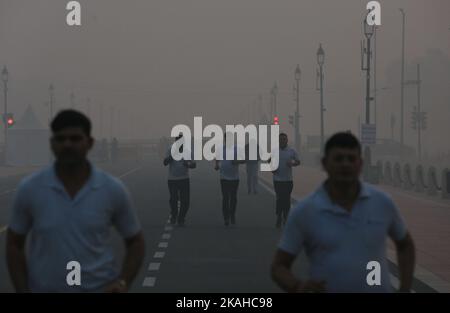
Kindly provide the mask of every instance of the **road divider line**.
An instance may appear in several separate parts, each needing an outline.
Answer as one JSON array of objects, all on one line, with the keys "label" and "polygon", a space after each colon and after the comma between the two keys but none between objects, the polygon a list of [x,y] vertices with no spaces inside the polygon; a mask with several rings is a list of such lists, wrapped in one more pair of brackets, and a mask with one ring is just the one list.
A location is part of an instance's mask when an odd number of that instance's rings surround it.
[{"label": "road divider line", "polygon": [[275,193],[272,188],[267,185],[268,183],[264,178],[263,180],[260,176],[259,182],[260,180],[260,185],[267,190],[270,194],[275,195]]},{"label": "road divider line", "polygon": [[13,189],[5,191],[1,193],[0,192],[0,196],[3,196],[14,192],[18,189]]},{"label": "road divider line", "polygon": [[156,277],[146,277],[144,280],[143,284],[141,285],[144,287],[154,287],[156,282]]},{"label": "road divider line", "polygon": [[154,258],[158,258],[159,259],[164,258],[165,254],[165,252],[159,251],[157,251],[156,253],[155,251]]},{"label": "road divider line", "polygon": [[160,268],[161,263],[160,263],[153,262],[149,264],[148,270],[151,271],[158,271]]},{"label": "road divider line", "polygon": [[[170,231],[172,231],[173,227],[169,225],[170,220],[168,220],[167,223],[164,228],[164,232],[161,238],[167,241],[161,241],[158,244],[158,248],[167,248],[168,246],[168,242],[167,240],[171,237]],[[142,284],[143,287],[155,287],[156,281],[156,277],[154,276],[149,276],[144,278],[144,280]],[[161,264],[161,262],[151,262],[148,267],[148,271],[150,271],[155,274],[159,271]],[[166,252],[162,251],[156,251],[153,256],[153,259],[162,260],[165,256]]]},{"label": "road divider line", "polygon": [[158,246],[160,248],[167,248],[168,246],[168,242],[160,242]]},{"label": "road divider line", "polygon": [[[414,277],[418,280],[424,283],[433,289],[440,293],[450,293],[450,283],[440,278],[433,273],[427,270],[416,263]],[[392,249],[389,248],[387,251],[387,256],[390,261],[396,265],[397,265],[396,252]]]},{"label": "road divider line", "polygon": [[122,178],[131,174],[137,171],[142,168],[142,166],[138,166],[140,167],[137,167],[119,176],[118,177],[118,178]]}]

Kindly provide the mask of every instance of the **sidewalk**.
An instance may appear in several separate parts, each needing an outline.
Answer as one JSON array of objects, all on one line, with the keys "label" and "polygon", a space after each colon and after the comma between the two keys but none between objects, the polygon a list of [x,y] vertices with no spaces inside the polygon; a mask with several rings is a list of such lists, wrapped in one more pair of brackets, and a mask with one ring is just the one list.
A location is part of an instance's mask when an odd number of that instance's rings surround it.
[{"label": "sidewalk", "polygon": [[[450,201],[428,198],[419,194],[409,193],[396,188],[384,185],[375,186],[388,193],[393,199],[399,208],[416,245],[416,261],[417,265],[415,275],[420,280],[424,279],[427,284],[431,282],[432,287],[442,292],[450,292]],[[300,166],[294,170],[294,187],[292,195],[295,199],[300,199],[313,192],[325,178],[326,174],[322,171],[318,169]],[[272,187],[272,173],[262,172],[260,178]],[[392,244],[389,244],[389,253],[391,261],[396,262]]]}]

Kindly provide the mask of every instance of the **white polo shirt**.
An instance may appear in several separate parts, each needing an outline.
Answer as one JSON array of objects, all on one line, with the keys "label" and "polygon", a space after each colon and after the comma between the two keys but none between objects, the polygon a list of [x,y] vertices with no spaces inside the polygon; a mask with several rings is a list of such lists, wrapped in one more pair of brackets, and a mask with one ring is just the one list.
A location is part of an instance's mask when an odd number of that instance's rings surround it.
[{"label": "white polo shirt", "polygon": [[287,163],[293,160],[299,161],[299,157],[297,151],[292,148],[288,146],[287,147],[283,149],[279,148],[279,164],[278,168],[273,174],[273,180],[276,181],[280,181],[284,182],[293,180],[292,171],[292,167],[287,165]]},{"label": "white polo shirt", "polygon": [[[239,180],[239,164],[233,164],[233,160],[238,160],[238,150],[236,145],[228,147],[224,144],[222,151],[223,151],[222,160],[219,161],[220,167],[220,180],[228,180],[235,181]],[[231,159],[227,157],[227,153],[233,156]]]},{"label": "white polo shirt", "polygon": [[[29,234],[29,244],[27,248],[27,262],[29,278],[29,286],[33,292],[70,292],[97,291],[106,284],[118,278],[119,274],[111,241],[111,229],[113,225],[125,239],[137,234],[140,230],[140,225],[132,206],[130,197],[126,189],[120,180],[111,176],[91,165],[91,175],[86,183],[72,200],[58,177],[52,165],[24,179],[20,184],[14,200],[10,222],[8,227],[13,231],[20,234]],[[69,261],[76,261],[80,263],[81,269],[81,286],[67,286],[66,277],[69,272],[66,268]]]},{"label": "white polo shirt", "polygon": [[[178,160],[178,161],[173,159],[172,160],[169,164],[168,175],[168,180],[179,180],[188,179],[189,177],[189,169],[188,167],[184,165],[184,159]],[[166,153],[166,157],[172,156],[171,155],[171,147],[167,149]],[[195,164],[193,152],[188,151],[191,155],[191,159],[190,161]]]},{"label": "white polo shirt", "polygon": [[[361,191],[350,213],[338,205],[332,202],[323,185],[312,194],[297,204],[291,211],[278,248],[292,255],[297,255],[304,249],[310,264],[309,271],[309,279],[320,281],[326,281],[326,292],[392,292],[390,281],[388,262],[386,256],[386,241],[387,237],[397,241],[405,238],[407,231],[398,209],[388,195],[365,183],[361,183]],[[381,286],[369,286],[365,280],[369,272],[366,268],[369,261],[377,261],[381,266]]]}]

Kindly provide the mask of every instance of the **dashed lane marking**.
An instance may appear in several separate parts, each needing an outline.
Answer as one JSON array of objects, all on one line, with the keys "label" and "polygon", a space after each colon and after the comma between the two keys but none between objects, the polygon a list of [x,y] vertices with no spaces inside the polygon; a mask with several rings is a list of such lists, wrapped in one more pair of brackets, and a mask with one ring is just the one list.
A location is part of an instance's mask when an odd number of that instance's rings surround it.
[{"label": "dashed lane marking", "polygon": [[148,270],[151,271],[158,271],[160,267],[161,263],[160,263],[153,262],[149,264]]}]

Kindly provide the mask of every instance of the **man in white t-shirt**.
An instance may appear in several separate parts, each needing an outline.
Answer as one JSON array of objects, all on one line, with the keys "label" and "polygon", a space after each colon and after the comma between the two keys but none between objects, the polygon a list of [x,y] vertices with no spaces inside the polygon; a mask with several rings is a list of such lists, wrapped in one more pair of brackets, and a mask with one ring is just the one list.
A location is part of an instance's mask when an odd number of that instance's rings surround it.
[{"label": "man in white t-shirt", "polygon": [[[257,194],[258,178],[258,174],[259,164],[260,160],[259,147],[255,139],[251,139],[245,147],[246,164],[247,180],[248,194]],[[250,157],[250,149],[256,149],[256,159],[251,161]]]},{"label": "man in white t-shirt", "polygon": [[[223,156],[223,160],[215,160],[215,170],[220,170],[220,179],[222,195],[222,209],[225,226],[235,225],[236,221],[237,194],[239,183],[239,164],[245,163],[245,160],[238,160],[238,151],[237,146],[233,144],[233,133],[227,132],[224,136]],[[227,155],[233,156],[230,159]]]},{"label": "man in white t-shirt", "polygon": [[[189,169],[193,169],[196,168],[196,163],[193,159],[192,151],[191,154],[191,160],[186,160],[182,159],[177,161],[172,158],[171,153],[171,147],[169,147],[166,152],[166,156],[163,162],[164,166],[169,165],[168,174],[168,185],[170,196],[169,202],[171,210],[170,224],[178,223],[178,226],[184,226],[187,213],[189,209],[190,199],[190,188]],[[175,142],[182,139],[182,135],[180,135],[175,138]],[[183,152],[184,144],[180,148],[180,152]],[[178,208],[178,203],[180,203],[180,208]]]},{"label": "man in white t-shirt", "polygon": [[[20,183],[13,203],[6,241],[6,255],[10,276],[16,292],[127,292],[144,259],[145,245],[141,228],[128,191],[121,181],[99,169],[86,158],[95,141],[91,136],[91,123],[85,115],[75,110],[63,110],[56,115],[51,124],[51,147],[55,157],[55,163],[27,177]],[[121,269],[117,267],[115,248],[112,244],[112,225],[116,228],[123,239],[126,249]],[[78,283],[70,284],[67,279],[72,262],[77,262],[80,271]]]},{"label": "man in white t-shirt", "polygon": [[288,136],[284,133],[279,133],[279,165],[277,170],[273,171],[273,182],[276,195],[276,227],[278,228],[285,224],[291,204],[291,195],[293,187],[292,167],[300,166],[300,162],[297,151],[288,146]]},{"label": "man in white t-shirt", "polygon": [[[328,175],[328,179],[312,194],[301,201],[293,208],[290,214],[272,264],[272,278],[285,291],[294,292],[391,292],[389,264],[386,255],[386,243],[388,236],[394,243],[397,254],[399,279],[400,283],[399,290],[408,292],[411,288],[413,277],[415,258],[414,244],[397,207],[388,195],[370,185],[359,180],[362,165],[361,147],[356,137],[349,133],[337,133],[328,140],[325,146],[325,155],[321,161]],[[299,280],[292,272],[292,265],[297,256],[304,249],[309,262],[309,279]],[[369,274],[377,264],[379,268],[379,278],[369,282]]]}]

